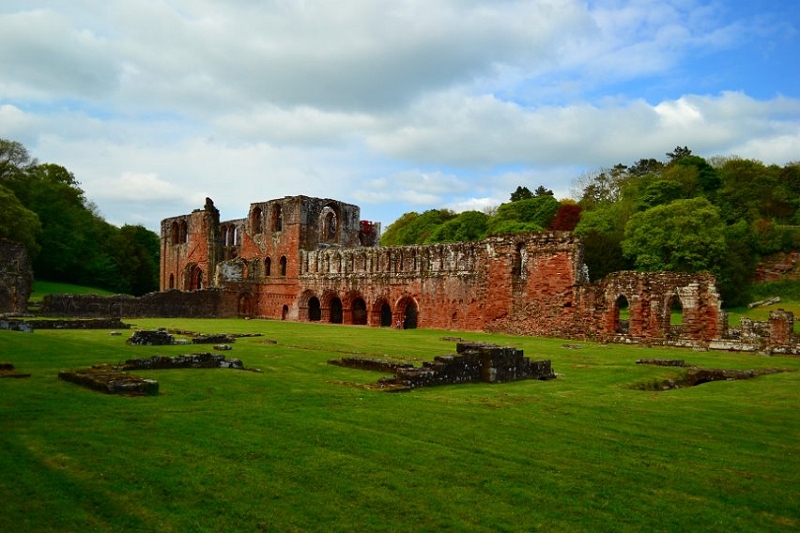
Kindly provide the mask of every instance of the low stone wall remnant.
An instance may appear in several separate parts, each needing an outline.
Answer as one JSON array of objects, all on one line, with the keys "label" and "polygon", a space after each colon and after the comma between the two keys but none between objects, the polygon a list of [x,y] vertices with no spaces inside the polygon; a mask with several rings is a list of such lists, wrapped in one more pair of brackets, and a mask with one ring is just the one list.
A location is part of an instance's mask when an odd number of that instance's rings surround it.
[{"label": "low stone wall remnant", "polygon": [[149,358],[131,359],[126,361],[120,368],[124,370],[147,370],[168,369],[191,368],[221,368],[244,369],[243,363],[237,359],[227,359],[225,356],[211,353],[195,353],[191,354],[184,354],[176,357],[160,356],[154,356]]},{"label": "low stone wall remnant", "polygon": [[174,337],[164,329],[160,329],[156,330],[136,330],[126,342],[130,345],[146,346],[161,345],[170,345],[174,344]]},{"label": "low stone wall remnant", "polygon": [[378,383],[389,390],[410,390],[421,387],[475,382],[498,383],[527,379],[549,380],[556,377],[549,360],[532,361],[523,355],[523,351],[512,347],[503,347],[487,343],[469,342],[459,342],[456,347],[457,354],[445,355],[436,357],[433,362],[424,362],[422,367],[401,368],[396,371],[394,378],[382,378]]},{"label": "low stone wall remnant", "polygon": [[115,366],[104,364],[85,369],[71,370],[59,372],[58,379],[77,384],[93,390],[109,394],[134,395],[148,395],[153,396],[158,395],[159,386],[157,381],[128,374]]}]

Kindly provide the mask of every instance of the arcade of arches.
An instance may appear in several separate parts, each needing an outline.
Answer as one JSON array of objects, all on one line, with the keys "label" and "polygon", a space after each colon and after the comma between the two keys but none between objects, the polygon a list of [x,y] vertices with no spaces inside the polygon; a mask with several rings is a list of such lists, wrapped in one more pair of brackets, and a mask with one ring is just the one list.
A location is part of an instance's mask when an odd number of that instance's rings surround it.
[{"label": "arcade of arches", "polygon": [[[401,299],[392,306],[386,299],[382,298],[377,301],[370,307],[362,296],[357,293],[344,301],[335,295],[325,295],[321,298],[309,292],[304,297],[300,307],[301,311],[300,320],[315,322],[325,322],[334,324],[363,325],[379,327],[394,327],[400,329],[417,329],[419,309],[417,302],[412,297],[405,297]],[[289,308],[285,308],[283,314],[284,320]]]}]

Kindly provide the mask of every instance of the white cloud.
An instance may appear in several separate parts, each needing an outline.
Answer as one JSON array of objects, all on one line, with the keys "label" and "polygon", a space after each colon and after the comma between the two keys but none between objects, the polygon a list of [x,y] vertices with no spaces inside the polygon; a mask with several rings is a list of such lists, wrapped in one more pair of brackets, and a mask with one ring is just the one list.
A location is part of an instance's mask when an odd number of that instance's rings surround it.
[{"label": "white cloud", "polygon": [[[7,0],[0,7],[0,137],[22,141],[34,157],[68,167],[110,220],[142,222],[154,229],[161,219],[202,207],[206,195],[212,197],[226,219],[244,216],[250,202],[296,194],[337,198],[362,205],[362,216],[387,223],[404,211],[447,206],[458,210],[504,202],[517,185],[544,186],[567,197],[570,181],[584,170],[657,157],[681,144],[701,155],[734,154],[780,164],[800,158],[800,107],[795,60],[799,46],[790,16],[776,12],[756,16],[711,0],[455,0],[249,1],[174,0],[38,1]],[[785,66],[780,77],[730,80],[698,57],[738,66],[739,54],[762,44],[774,67]]]}]

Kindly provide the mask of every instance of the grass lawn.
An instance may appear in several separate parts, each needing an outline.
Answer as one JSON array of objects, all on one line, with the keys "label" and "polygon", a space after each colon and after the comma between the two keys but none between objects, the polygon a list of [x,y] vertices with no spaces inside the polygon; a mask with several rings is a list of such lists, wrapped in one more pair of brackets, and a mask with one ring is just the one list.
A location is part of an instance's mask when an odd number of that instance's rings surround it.
[{"label": "grass lawn", "polygon": [[35,280],[33,284],[33,290],[29,301],[37,302],[41,301],[46,294],[95,294],[103,296],[113,295],[113,293],[106,290],[65,283],[40,280]]},{"label": "grass lawn", "polygon": [[[137,326],[181,328],[204,333],[258,332],[265,336],[238,339],[229,355],[263,371],[258,373],[222,369],[145,371],[135,373],[159,380],[162,392],[156,397],[107,396],[57,379],[58,370],[157,355],[179,355],[204,346],[133,347],[105,331],[38,331],[32,334],[0,331],[0,357],[33,377],[0,381],[0,531],[139,531],[182,532],[207,531],[797,531],[800,525],[800,372],[774,374],[746,381],[709,383],[694,388],[657,392],[634,391],[631,386],[644,381],[677,376],[681,369],[635,365],[637,358],[679,358],[702,366],[738,369],[776,367],[800,370],[800,358],[774,358],[752,355],[581,343],[582,349],[567,349],[561,340],[427,330],[401,330],[250,320],[130,319]],[[454,343],[440,339],[452,335],[521,347],[530,358],[550,358],[558,375],[556,380],[440,387],[393,395],[348,385],[374,383],[381,375],[326,364],[329,359],[349,355],[398,358],[417,363],[455,350]]]}]

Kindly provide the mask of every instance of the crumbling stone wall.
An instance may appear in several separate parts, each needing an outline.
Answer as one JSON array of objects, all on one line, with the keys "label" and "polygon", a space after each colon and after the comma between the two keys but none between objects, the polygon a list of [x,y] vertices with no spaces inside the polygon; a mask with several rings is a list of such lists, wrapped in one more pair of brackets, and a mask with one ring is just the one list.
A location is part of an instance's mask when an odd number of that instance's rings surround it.
[{"label": "crumbling stone wall", "polygon": [[546,380],[556,378],[549,360],[532,361],[523,355],[523,351],[512,347],[502,347],[494,344],[474,342],[459,342],[456,348],[457,353],[436,357],[433,362],[425,362],[422,367],[400,367],[395,370],[395,377],[379,380],[384,385],[399,385],[409,389],[441,385],[478,382],[493,383],[509,382],[525,379]]},{"label": "crumbling stone wall", "polygon": [[[359,219],[359,207],[333,200],[294,196],[251,204],[247,218],[221,223],[210,199],[203,210],[162,222],[162,288],[177,287],[193,290],[199,285],[198,270],[220,291],[216,296],[175,296],[153,304],[121,302],[119,314],[130,317],[153,312],[156,316],[250,316],[359,325],[500,331],[528,335],[671,342],[700,342],[721,337],[726,330],[720,299],[712,276],[675,273],[618,273],[591,285],[584,270],[582,241],[567,231],[496,236],[480,242],[394,247],[377,247],[380,227]],[[680,308],[682,320],[672,324],[670,309]],[[82,308],[103,307],[102,303],[70,304]],[[51,313],[69,306],[64,303],[49,306]],[[626,308],[630,318],[621,317]]]},{"label": "crumbling stone wall", "polygon": [[[610,339],[616,336],[624,336],[641,339],[661,339],[674,340],[680,338],[701,341],[719,338],[724,335],[727,328],[727,317],[721,309],[721,300],[712,275],[674,272],[616,272],[596,283],[581,288],[582,314],[585,318],[584,327],[596,337]],[[682,309],[680,323],[672,323],[672,309]],[[630,316],[625,325],[620,316],[625,306]]]},{"label": "crumbling stone wall", "polygon": [[32,291],[33,273],[31,261],[26,249],[22,244],[6,239],[0,239],[0,313],[12,313],[19,314],[27,312],[27,304]]},{"label": "crumbling stone wall", "polygon": [[178,317],[201,318],[236,317],[238,312],[237,294],[218,288],[188,292],[175,290],[148,294],[138,297],[119,295],[106,297],[95,295],[46,295],[43,300],[41,312],[44,316],[115,317]]}]

